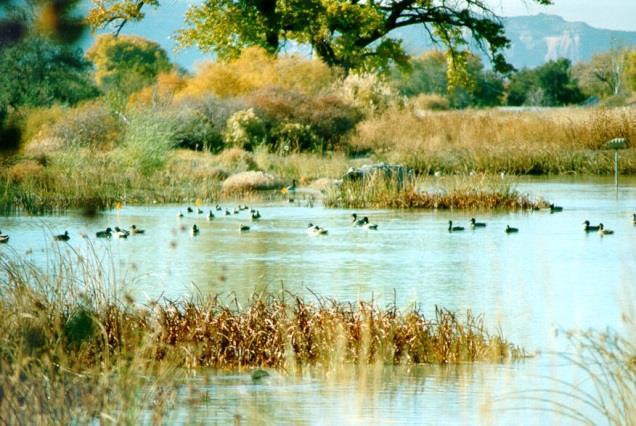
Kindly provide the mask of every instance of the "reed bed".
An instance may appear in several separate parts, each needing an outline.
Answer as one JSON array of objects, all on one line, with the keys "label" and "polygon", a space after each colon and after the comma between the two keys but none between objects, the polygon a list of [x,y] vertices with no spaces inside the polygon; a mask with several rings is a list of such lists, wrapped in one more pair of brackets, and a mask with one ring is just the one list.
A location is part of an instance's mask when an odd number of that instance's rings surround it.
[{"label": "reed bed", "polygon": [[165,418],[181,377],[188,372],[204,367],[227,369],[268,367],[291,371],[306,367],[330,368],[344,365],[436,363],[445,364],[475,361],[501,362],[522,357],[524,352],[499,335],[488,335],[482,317],[468,312],[461,316],[439,307],[432,318],[427,318],[417,309],[401,310],[394,306],[380,308],[371,303],[343,303],[321,297],[313,304],[291,294],[253,296],[244,307],[235,298],[201,297],[178,301],[162,299],[139,305],[123,289],[132,284],[126,275],[117,273],[110,256],[98,256],[88,241],[87,253],[59,250],[52,253],[47,268],[41,268],[11,252],[0,253],[0,381],[0,420],[6,423],[83,423],[97,421],[138,422],[142,416],[153,416],[153,421]]},{"label": "reed bed", "polygon": [[421,174],[466,174],[470,172],[496,174],[502,172],[519,175],[565,174],[571,173],[601,175],[613,173],[613,153],[605,148],[605,143],[616,136],[628,139],[628,149],[621,152],[620,173],[625,174],[636,174],[636,150],[633,145],[636,140],[636,108],[603,109],[555,108],[540,110],[507,111],[503,110],[422,111],[394,108],[379,116],[360,123],[350,141],[352,151],[371,152],[379,159],[406,165]]},{"label": "reed bed", "polygon": [[488,175],[439,178],[411,178],[401,182],[377,174],[361,181],[345,182],[338,186],[333,186],[325,191],[324,202],[327,207],[352,208],[401,208],[489,210],[496,209],[519,210],[530,210],[548,207],[548,203],[543,200],[533,200],[517,191],[510,180]]}]

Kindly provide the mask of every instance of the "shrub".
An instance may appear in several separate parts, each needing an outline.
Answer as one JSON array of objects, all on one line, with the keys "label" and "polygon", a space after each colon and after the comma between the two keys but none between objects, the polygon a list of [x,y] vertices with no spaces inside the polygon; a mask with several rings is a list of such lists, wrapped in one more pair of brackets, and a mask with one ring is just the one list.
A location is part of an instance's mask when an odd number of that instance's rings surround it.
[{"label": "shrub", "polygon": [[101,149],[108,149],[113,147],[120,139],[123,133],[123,121],[101,102],[89,102],[68,111],[62,119],[58,120],[51,130],[50,136],[64,140],[67,144],[81,147],[85,147]]},{"label": "shrub", "polygon": [[44,168],[41,164],[36,161],[30,160],[26,160],[13,165],[8,170],[7,174],[9,178],[12,182],[18,183],[22,183],[28,180],[36,179],[44,174]]},{"label": "shrub", "polygon": [[272,136],[276,143],[277,150],[282,153],[298,152],[314,148],[317,144],[318,138],[309,125],[292,122],[286,122],[274,129]]},{"label": "shrub", "polygon": [[164,165],[168,151],[175,146],[175,134],[174,121],[176,117],[166,113],[149,111],[132,117],[126,131],[124,142],[118,153],[121,158],[121,162],[128,167],[133,168],[146,175],[153,173]]},{"label": "shrub", "polygon": [[236,112],[228,119],[225,132],[225,142],[229,145],[241,148],[249,151],[258,145],[263,144],[266,140],[267,133],[265,125],[262,119],[255,113],[253,108]]},{"label": "shrub", "polygon": [[421,94],[409,99],[407,105],[412,111],[416,113],[419,111],[430,110],[435,111],[448,110],[450,106],[448,99],[440,95],[436,94]]},{"label": "shrub", "polygon": [[264,190],[280,188],[281,182],[273,175],[259,171],[244,171],[231,176],[224,181],[222,185],[222,191],[226,193],[246,192],[258,190]]},{"label": "shrub", "polygon": [[335,92],[346,102],[356,107],[369,116],[379,113],[385,110],[390,106],[398,104],[398,94],[389,83],[376,74],[370,73],[356,74],[351,74],[335,87]]},{"label": "shrub", "polygon": [[48,135],[56,123],[64,119],[68,114],[68,109],[59,105],[53,105],[49,107],[29,108],[22,109],[20,112],[22,116],[22,139],[23,143],[27,143],[37,137]]}]

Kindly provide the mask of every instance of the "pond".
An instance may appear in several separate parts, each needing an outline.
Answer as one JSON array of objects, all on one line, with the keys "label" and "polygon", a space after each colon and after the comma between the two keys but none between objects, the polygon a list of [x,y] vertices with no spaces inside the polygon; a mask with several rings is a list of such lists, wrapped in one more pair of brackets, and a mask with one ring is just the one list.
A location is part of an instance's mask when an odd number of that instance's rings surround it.
[{"label": "pond", "polygon": [[[275,202],[249,206],[259,210],[263,218],[252,223],[248,210],[227,216],[214,210],[216,217],[208,222],[205,217],[211,206],[201,206],[206,214],[186,213],[186,205],[126,206],[88,219],[78,214],[43,217],[13,216],[0,218],[0,229],[12,237],[1,249],[25,255],[45,265],[52,245],[86,251],[84,232],[99,253],[110,253],[117,266],[135,278],[129,290],[139,302],[163,295],[171,299],[196,293],[234,295],[244,301],[255,291],[279,292],[282,288],[311,300],[317,295],[345,301],[366,300],[384,306],[395,302],[402,308],[416,305],[426,314],[433,314],[435,305],[458,311],[483,313],[490,330],[500,329],[505,337],[530,351],[552,352],[564,350],[566,341],[557,330],[621,328],[621,314],[635,308],[630,304],[636,287],[636,228],[631,219],[636,210],[636,178],[622,178],[620,190],[615,193],[612,178],[519,179],[516,187],[534,197],[543,197],[564,207],[564,211],[504,212],[357,210],[379,226],[377,232],[352,226],[352,210],[326,209],[318,204]],[[532,389],[541,375],[569,376],[573,369],[557,356],[542,355],[513,365],[482,365],[451,367],[388,368],[363,374],[342,373],[332,377],[317,373],[294,377],[275,375],[256,387],[243,375],[213,374],[200,386],[207,394],[206,404],[189,408],[188,412],[208,421],[230,422],[237,413],[249,422],[334,423],[511,423],[520,414],[514,410],[499,412],[491,399],[514,389]],[[128,229],[133,224],[146,230],[146,234],[107,240],[94,238],[96,230],[117,226]],[[616,233],[606,236],[584,232],[582,222],[587,219],[595,225],[601,222]],[[305,231],[309,222],[329,230],[328,236],[311,236]],[[52,243],[52,235],[68,230],[72,238],[68,243]],[[488,226],[473,231],[467,224],[473,215]],[[462,232],[448,232],[448,220],[467,229]],[[516,234],[505,234],[506,224],[520,229]],[[194,238],[189,231],[194,223],[202,230]],[[248,232],[238,231],[241,223],[251,226]],[[531,411],[529,417],[538,419],[545,414]],[[223,203],[231,211],[240,203]]]}]

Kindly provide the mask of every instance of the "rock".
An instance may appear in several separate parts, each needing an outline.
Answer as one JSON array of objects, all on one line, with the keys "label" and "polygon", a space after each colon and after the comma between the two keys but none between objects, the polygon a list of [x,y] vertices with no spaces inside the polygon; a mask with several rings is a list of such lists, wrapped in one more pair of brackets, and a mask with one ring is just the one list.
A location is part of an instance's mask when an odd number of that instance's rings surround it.
[{"label": "rock", "polygon": [[260,171],[247,171],[233,174],[225,180],[222,185],[222,191],[227,193],[236,192],[244,192],[262,190],[279,189],[282,185],[281,181],[273,175]]},{"label": "rock", "polygon": [[359,168],[352,167],[343,175],[342,182],[352,182],[364,180],[379,175],[387,179],[396,179],[399,188],[401,187],[406,177],[410,178],[413,174],[413,171],[404,166],[397,164],[377,163],[375,164],[364,165]]}]

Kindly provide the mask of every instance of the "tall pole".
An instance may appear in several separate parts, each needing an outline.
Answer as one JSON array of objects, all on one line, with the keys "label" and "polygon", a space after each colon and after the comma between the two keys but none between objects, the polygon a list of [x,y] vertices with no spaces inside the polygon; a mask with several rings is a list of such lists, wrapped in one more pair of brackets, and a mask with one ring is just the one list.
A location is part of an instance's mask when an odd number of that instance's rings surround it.
[{"label": "tall pole", "polygon": [[618,149],[615,149],[614,162],[614,168],[615,186],[617,193],[618,191],[618,169],[619,171],[618,164],[619,157],[618,153]]}]

